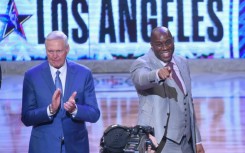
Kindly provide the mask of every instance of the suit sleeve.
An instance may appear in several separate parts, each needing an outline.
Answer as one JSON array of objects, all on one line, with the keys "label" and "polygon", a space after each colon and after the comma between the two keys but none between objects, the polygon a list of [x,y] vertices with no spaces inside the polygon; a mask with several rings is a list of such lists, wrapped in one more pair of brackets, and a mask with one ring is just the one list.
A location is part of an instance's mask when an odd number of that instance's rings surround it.
[{"label": "suit sleeve", "polygon": [[159,84],[159,81],[156,75],[157,71],[158,70],[153,70],[145,61],[141,59],[137,59],[132,65],[130,69],[131,77],[134,84],[137,90],[138,89],[143,90],[151,88]]},{"label": "suit sleeve", "polygon": [[197,126],[196,124],[196,143],[200,143],[201,141],[201,135],[198,127]]},{"label": "suit sleeve", "polygon": [[48,122],[53,119],[49,117],[48,116],[47,111],[47,107],[43,107],[39,108],[37,105],[37,101],[33,82],[29,74],[27,73],[25,73],[23,85],[22,100],[22,108],[21,119],[23,123],[27,126],[34,126],[43,123]]},{"label": "suit sleeve", "polygon": [[89,72],[86,77],[84,90],[83,93],[84,96],[83,101],[81,106],[81,104],[77,104],[77,109],[78,109],[77,113],[73,118],[73,119],[78,120],[85,121],[93,123],[97,121],[99,119],[100,115],[100,110],[99,110],[96,98],[94,87],[94,82],[93,77],[91,72]]}]

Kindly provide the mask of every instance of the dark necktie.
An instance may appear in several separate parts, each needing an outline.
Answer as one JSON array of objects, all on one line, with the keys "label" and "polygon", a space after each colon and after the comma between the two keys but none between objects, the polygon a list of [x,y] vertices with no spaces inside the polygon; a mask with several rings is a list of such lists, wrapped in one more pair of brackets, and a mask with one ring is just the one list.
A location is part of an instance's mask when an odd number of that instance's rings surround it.
[{"label": "dark necktie", "polygon": [[[61,106],[64,106],[63,105],[62,101],[63,93],[62,85],[59,75],[60,75],[60,71],[58,70],[56,71],[55,84],[57,90],[59,88],[61,91]],[[60,107],[62,108],[64,107]]]},{"label": "dark necktie", "polygon": [[175,63],[170,62],[166,65],[169,66],[170,66],[173,80],[174,80],[183,93],[184,93],[184,90],[180,80],[179,79],[175,71],[174,72],[173,64]]}]

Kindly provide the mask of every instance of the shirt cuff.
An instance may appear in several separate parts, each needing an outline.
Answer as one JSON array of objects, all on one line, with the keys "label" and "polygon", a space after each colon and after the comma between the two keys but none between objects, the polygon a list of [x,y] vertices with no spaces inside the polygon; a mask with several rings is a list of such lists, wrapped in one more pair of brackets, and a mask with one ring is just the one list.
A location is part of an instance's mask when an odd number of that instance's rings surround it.
[{"label": "shirt cuff", "polygon": [[201,144],[203,143],[201,142],[197,142],[196,145]]},{"label": "shirt cuff", "polygon": [[156,70],[156,79],[158,83],[160,80],[159,75],[158,77],[158,73],[160,69]]},{"label": "shirt cuff", "polygon": [[76,107],[74,111],[71,113],[72,117],[75,117],[77,113],[78,109],[77,111],[77,105],[75,104]]},{"label": "shirt cuff", "polygon": [[47,108],[47,113],[50,118],[52,115],[49,110],[49,104]]}]

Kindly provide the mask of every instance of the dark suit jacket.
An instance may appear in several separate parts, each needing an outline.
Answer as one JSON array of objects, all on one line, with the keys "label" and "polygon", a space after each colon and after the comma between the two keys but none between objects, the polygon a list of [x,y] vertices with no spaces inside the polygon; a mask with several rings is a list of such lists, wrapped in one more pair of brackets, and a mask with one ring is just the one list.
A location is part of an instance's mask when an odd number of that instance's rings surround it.
[{"label": "dark suit jacket", "polygon": [[49,65],[47,61],[29,70],[25,73],[23,85],[22,112],[21,121],[27,126],[33,126],[30,139],[29,150],[30,153],[60,153],[61,139],[64,135],[64,142],[66,153],[89,153],[88,133],[86,127],[85,122],[96,122],[100,116],[100,111],[98,107],[95,92],[93,79],[91,71],[87,68],[73,62],[67,61],[67,72],[65,89],[63,99],[65,103],[75,90],[77,93],[75,99],[78,111],[75,117],[73,117],[66,111],[60,109],[57,114],[50,118],[47,114],[47,106],[51,103],[53,94],[55,90],[55,86],[53,82]]}]

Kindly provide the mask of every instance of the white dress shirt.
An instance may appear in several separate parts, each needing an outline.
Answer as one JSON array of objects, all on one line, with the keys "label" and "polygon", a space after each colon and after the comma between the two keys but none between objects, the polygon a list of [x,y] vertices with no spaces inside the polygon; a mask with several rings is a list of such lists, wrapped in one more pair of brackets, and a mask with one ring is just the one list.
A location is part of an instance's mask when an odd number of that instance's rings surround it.
[{"label": "white dress shirt", "polygon": [[[62,94],[63,92],[62,96],[64,95],[65,89],[65,83],[67,72],[67,63],[65,62],[63,66],[59,69],[54,68],[54,67],[49,64],[50,69],[52,77],[54,83],[55,85],[55,79],[57,70],[61,71],[60,72],[59,76],[62,84]],[[47,109],[48,116],[52,116],[53,114],[50,113],[49,108],[48,106]],[[75,111],[71,113],[73,117],[76,115],[77,111],[77,109],[75,109]]]},{"label": "white dress shirt", "polygon": [[54,68],[53,66],[49,65],[50,67],[50,69],[52,77],[54,83],[55,85],[55,79],[57,70],[61,71],[60,72],[60,75],[59,75],[62,85],[62,92],[64,95],[65,87],[65,83],[67,71],[67,65],[65,61],[65,64],[59,69]]}]

